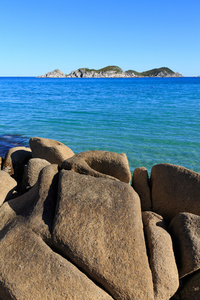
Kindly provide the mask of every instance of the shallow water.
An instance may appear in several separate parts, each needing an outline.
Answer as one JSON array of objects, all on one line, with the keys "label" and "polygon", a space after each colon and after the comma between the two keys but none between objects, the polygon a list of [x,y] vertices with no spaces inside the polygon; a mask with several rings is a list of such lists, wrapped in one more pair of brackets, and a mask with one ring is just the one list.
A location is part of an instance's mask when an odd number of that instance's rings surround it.
[{"label": "shallow water", "polygon": [[142,78],[120,79],[71,79],[15,78],[0,78],[0,155],[4,155],[7,149],[16,145],[27,145],[30,137],[37,136],[55,139],[64,143],[72,149],[75,153],[94,149],[107,150],[119,153],[124,152],[128,157],[131,171],[140,166],[145,166],[149,171],[154,164],[166,162],[184,166],[200,173],[200,160],[199,156],[200,142],[200,78]]}]

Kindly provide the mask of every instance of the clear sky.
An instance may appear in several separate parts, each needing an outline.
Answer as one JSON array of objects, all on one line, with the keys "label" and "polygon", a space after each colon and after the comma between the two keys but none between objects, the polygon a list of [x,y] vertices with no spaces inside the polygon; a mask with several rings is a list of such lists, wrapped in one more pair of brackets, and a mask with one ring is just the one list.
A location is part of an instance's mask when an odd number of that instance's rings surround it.
[{"label": "clear sky", "polygon": [[159,67],[167,67],[186,76],[200,76],[200,0],[66,0],[0,0],[0,76],[35,76],[44,74],[57,68],[67,74],[81,67],[85,67],[98,69],[110,65],[116,65],[125,70],[132,69],[140,72]]}]

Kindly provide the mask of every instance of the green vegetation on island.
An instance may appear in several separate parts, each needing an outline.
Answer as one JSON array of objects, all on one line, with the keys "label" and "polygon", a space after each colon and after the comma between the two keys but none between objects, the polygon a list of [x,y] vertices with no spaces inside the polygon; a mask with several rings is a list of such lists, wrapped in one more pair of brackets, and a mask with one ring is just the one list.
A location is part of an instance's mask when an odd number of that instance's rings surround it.
[{"label": "green vegetation on island", "polygon": [[134,70],[128,70],[124,72],[120,67],[116,66],[108,66],[100,69],[80,68],[75,71],[73,71],[69,74],[64,75],[64,73],[57,69],[44,75],[38,77],[48,78],[46,77],[52,77],[56,78],[58,77],[79,78],[116,78],[147,77],[182,77],[182,75],[178,73],[176,73],[170,69],[166,67],[157,68],[150,70],[142,72],[138,72]]},{"label": "green vegetation on island", "polygon": [[134,70],[128,70],[124,72],[129,75],[129,74],[132,75],[130,74],[135,74],[135,76],[140,76],[138,77],[143,76],[141,74],[143,73],[140,73]]},{"label": "green vegetation on island", "polygon": [[140,72],[141,76],[154,77],[158,76],[161,73],[163,73],[163,75],[171,75],[171,76],[175,75],[175,72],[168,68],[164,67],[160,68],[156,68],[148,71],[145,71],[141,73]]},{"label": "green vegetation on island", "polygon": [[100,69],[96,69],[82,68],[79,70],[84,70],[86,72],[94,72],[99,73],[113,71],[117,73],[120,73],[124,71],[119,67],[117,66],[108,66]]}]

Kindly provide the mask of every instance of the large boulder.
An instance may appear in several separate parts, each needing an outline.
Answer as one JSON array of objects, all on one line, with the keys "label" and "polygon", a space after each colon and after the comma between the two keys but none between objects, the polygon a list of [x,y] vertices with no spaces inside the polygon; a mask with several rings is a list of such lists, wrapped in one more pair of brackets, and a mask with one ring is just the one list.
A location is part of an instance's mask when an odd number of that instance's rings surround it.
[{"label": "large boulder", "polygon": [[58,176],[58,165],[52,164],[42,169],[39,176],[38,183],[38,191],[36,197],[35,196],[34,208],[26,219],[26,224],[45,241],[48,245],[52,245],[51,241],[51,237],[52,227],[54,216],[57,198]]},{"label": "large boulder", "polygon": [[152,275],[150,270],[146,251],[141,214],[140,200],[137,194],[129,184],[105,178],[96,178],[91,176],[83,175],[71,171],[64,170],[60,171],[58,198],[52,235],[54,243],[54,248],[56,249],[81,269],[91,278],[97,282],[116,299],[154,299],[153,290]]},{"label": "large boulder", "polygon": [[45,167],[40,173],[39,178],[37,182],[29,191],[18,197],[9,201],[5,202],[2,206],[0,210],[0,230],[6,226],[14,221],[19,216],[24,217],[23,221],[26,226],[30,228],[44,240],[48,245],[52,245],[51,238],[52,225],[53,221],[56,204],[57,197],[58,177],[58,165],[51,164]]},{"label": "large boulder", "polygon": [[53,164],[57,164],[61,167],[62,162],[67,159],[73,156],[74,152],[68,147],[62,143],[55,140],[37,137],[34,137],[29,140],[30,147],[32,151],[32,154],[33,158],[39,158],[44,159]]},{"label": "large boulder", "polygon": [[9,200],[7,199],[12,198],[12,194],[17,185],[17,182],[6,172],[1,170],[0,173],[0,206],[5,200]]},{"label": "large boulder", "polygon": [[180,278],[181,278],[200,269],[200,216],[195,215],[190,213],[180,213],[172,220],[169,227],[174,243],[175,250],[177,262],[179,270]]},{"label": "large boulder", "polygon": [[11,175],[19,182],[22,180],[23,172],[25,164],[27,164],[28,160],[32,157],[31,149],[26,147],[15,147],[10,149],[9,149],[5,156],[2,169],[6,172]]},{"label": "large boulder", "polygon": [[178,213],[183,212],[189,212],[195,214],[200,215],[200,174],[187,169],[183,167],[169,164],[160,164],[153,166],[151,173],[152,195],[152,210],[157,213],[163,216],[167,221],[171,221]]},{"label": "large boulder", "polygon": [[38,158],[31,158],[28,163],[25,167],[24,172],[23,184],[26,189],[33,187],[37,181],[41,170],[48,165],[50,165],[50,164],[47,160]]},{"label": "large boulder", "polygon": [[15,299],[22,300],[26,299],[33,300],[53,299],[60,300],[68,299],[87,300],[111,300],[112,298],[104,291],[95,284],[84,274],[73,265],[46,245],[42,239],[34,233],[26,226],[18,220],[16,224],[11,225],[5,230],[0,232],[0,290],[0,299],[5,300]]},{"label": "large boulder", "polygon": [[98,177],[117,179],[127,183],[130,183],[131,178],[131,174],[126,154],[122,153],[123,154],[118,154],[113,152],[105,151],[94,150],[90,151],[86,151],[78,154],[67,160],[62,164],[62,168],[67,170],[71,170],[78,173]]},{"label": "large boulder", "polygon": [[132,185],[134,189],[138,194],[140,198],[141,202],[141,207],[142,211],[150,211],[151,209],[151,194],[150,190],[148,173],[146,168],[144,167],[140,167],[135,169],[133,174],[132,181]]},{"label": "large boulder", "polygon": [[179,286],[179,277],[174,255],[172,242],[170,234],[167,232],[165,224],[163,218],[155,213],[146,211],[142,213],[143,217],[143,220],[146,239],[149,256],[150,265],[152,273],[153,278],[154,290],[154,300],[168,300],[174,295],[177,290]]},{"label": "large boulder", "polygon": [[38,184],[35,184],[28,192],[18,197],[5,202],[4,202],[0,208],[0,231],[9,224],[15,221],[18,217],[19,216],[27,217],[33,209],[38,191]]},{"label": "large boulder", "polygon": [[199,300],[200,298],[200,270],[189,276],[188,277],[179,293],[179,300]]}]

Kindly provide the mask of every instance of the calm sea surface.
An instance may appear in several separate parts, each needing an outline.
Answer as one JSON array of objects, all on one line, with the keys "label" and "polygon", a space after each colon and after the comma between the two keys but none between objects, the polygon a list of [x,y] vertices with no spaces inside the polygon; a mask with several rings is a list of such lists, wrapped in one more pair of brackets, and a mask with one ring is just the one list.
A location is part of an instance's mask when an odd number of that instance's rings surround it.
[{"label": "calm sea surface", "polygon": [[200,78],[146,78],[124,79],[75,79],[11,78],[0,78],[0,155],[4,155],[7,148],[19,145],[28,145],[28,139],[34,136],[38,136],[55,139],[67,145],[76,153],[92,149],[106,150],[121,153],[126,152],[132,172],[137,167],[144,166],[150,171],[153,165],[165,162],[184,166],[200,173]]}]

